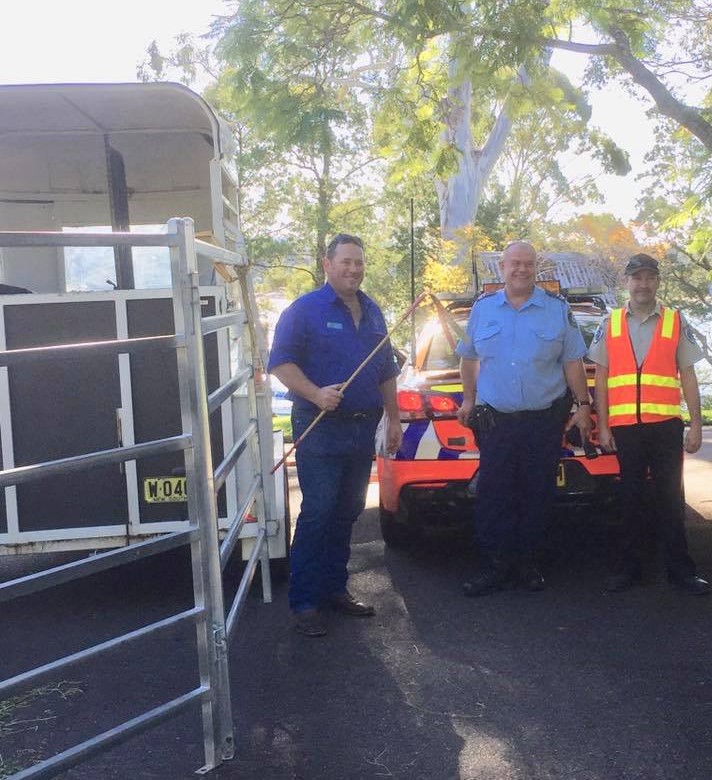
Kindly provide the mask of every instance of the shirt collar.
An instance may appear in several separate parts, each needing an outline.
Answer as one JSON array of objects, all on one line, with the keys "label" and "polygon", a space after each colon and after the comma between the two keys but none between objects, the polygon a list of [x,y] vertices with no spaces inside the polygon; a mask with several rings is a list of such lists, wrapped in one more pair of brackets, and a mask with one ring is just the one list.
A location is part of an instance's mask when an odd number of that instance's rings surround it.
[{"label": "shirt collar", "polygon": [[[335,303],[339,302],[343,303],[331,285],[326,281],[321,289],[322,293],[329,303]],[[368,296],[359,289],[357,292],[357,296],[364,312],[370,305],[370,300]]]},{"label": "shirt collar", "polygon": [[[522,305],[520,309],[533,305],[541,307],[545,305],[544,301],[547,294],[543,289],[535,285],[531,295]],[[507,299],[504,287],[498,289],[495,293],[497,305],[509,305],[508,299]]]},{"label": "shirt collar", "polygon": [[[651,318],[657,316],[661,316],[661,304],[656,299],[655,307],[653,310],[644,320],[640,321],[641,324],[647,321]],[[625,305],[624,310],[627,317],[632,317],[633,315],[630,309],[630,301],[628,300]]]}]

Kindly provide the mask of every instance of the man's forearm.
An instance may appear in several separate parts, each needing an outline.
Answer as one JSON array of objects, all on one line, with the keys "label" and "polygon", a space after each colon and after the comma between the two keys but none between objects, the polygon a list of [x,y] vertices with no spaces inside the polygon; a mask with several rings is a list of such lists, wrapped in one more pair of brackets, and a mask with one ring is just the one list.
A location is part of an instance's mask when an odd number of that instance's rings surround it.
[{"label": "man's forearm", "polygon": [[479,362],[476,360],[461,358],[460,363],[460,372],[463,388],[463,401],[473,403],[476,396],[476,387]]},{"label": "man's forearm", "polygon": [[271,373],[283,384],[291,391],[314,404],[318,405],[317,395],[320,388],[305,376],[302,370],[294,363],[283,363],[272,369]]},{"label": "man's forearm", "polygon": [[701,424],[701,406],[699,388],[694,366],[689,366],[684,369],[680,369],[680,380],[682,392],[690,417],[690,423]]},{"label": "man's forearm", "polygon": [[607,388],[608,376],[608,367],[597,364],[595,378],[595,407],[597,418],[599,428],[608,427],[608,392]]},{"label": "man's forearm", "polygon": [[578,360],[564,362],[564,372],[567,384],[574,396],[579,401],[584,401],[589,399],[589,395],[585,370],[583,362],[581,359]]},{"label": "man's forearm", "polygon": [[389,418],[395,419],[399,419],[399,413],[397,401],[397,382],[395,376],[383,382],[380,386],[380,391],[383,399],[384,411]]}]

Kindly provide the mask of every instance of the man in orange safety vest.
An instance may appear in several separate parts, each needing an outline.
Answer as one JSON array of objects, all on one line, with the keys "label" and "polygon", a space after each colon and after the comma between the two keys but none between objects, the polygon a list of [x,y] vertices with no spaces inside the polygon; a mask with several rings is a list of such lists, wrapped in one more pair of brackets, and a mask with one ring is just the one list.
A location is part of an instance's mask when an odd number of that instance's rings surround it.
[{"label": "man in orange safety vest", "polygon": [[[680,312],[660,305],[655,298],[660,281],[658,261],[643,252],[630,258],[624,270],[629,299],[625,307],[615,309],[600,327],[589,350],[589,357],[596,363],[595,396],[600,445],[606,451],[616,451],[620,467],[621,525],[606,589],[613,592],[626,590],[642,578],[641,554],[649,515],[657,514],[657,531],[664,548],[668,582],[689,593],[700,596],[710,592],[711,586],[697,575],[695,565],[689,554],[684,526],[683,451],[693,453],[700,449],[702,436],[700,394],[693,364],[704,356],[685,318]],[[690,416],[690,425],[684,437],[680,406],[682,391]],[[645,508],[644,494],[648,480],[654,490],[655,504]]]}]

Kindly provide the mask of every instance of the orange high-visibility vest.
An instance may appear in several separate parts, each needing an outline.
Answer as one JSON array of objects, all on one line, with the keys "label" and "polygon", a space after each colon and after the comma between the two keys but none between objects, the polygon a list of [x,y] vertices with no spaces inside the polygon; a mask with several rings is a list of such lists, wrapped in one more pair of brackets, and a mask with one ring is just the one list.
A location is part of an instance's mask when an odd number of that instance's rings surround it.
[{"label": "orange high-visibility vest", "polygon": [[630,338],[624,309],[620,308],[613,311],[609,320],[606,337],[609,363],[608,370],[608,384],[609,426],[615,426],[657,422],[681,416],[680,404],[681,400],[680,383],[676,355],[680,334],[680,313],[671,309],[662,308],[650,348],[641,366],[638,366]]}]

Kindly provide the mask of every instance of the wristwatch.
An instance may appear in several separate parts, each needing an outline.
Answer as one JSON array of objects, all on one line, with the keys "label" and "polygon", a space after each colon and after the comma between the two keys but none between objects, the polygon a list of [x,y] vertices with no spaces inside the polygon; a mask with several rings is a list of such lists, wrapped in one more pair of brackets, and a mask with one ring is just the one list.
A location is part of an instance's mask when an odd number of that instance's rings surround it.
[{"label": "wristwatch", "polygon": [[577,408],[579,408],[583,406],[591,406],[591,401],[587,399],[585,400],[574,399],[574,404],[575,404]]}]

